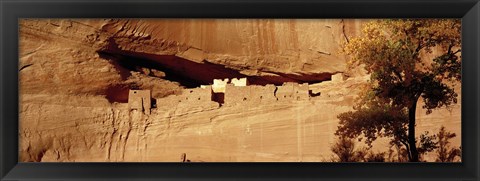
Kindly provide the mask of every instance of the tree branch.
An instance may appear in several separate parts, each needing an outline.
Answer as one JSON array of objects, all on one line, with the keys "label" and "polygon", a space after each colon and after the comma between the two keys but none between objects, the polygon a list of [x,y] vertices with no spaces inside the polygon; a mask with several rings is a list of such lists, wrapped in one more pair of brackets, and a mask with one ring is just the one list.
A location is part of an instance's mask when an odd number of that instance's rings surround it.
[{"label": "tree branch", "polygon": [[393,71],[395,75],[399,78],[400,82],[403,82],[403,79],[401,75],[398,71],[395,70]]},{"label": "tree branch", "polygon": [[450,42],[448,49],[447,54],[451,54],[451,50],[453,47],[453,42]]},{"label": "tree branch", "polygon": [[419,38],[421,39],[418,41],[418,44],[412,56],[413,56],[414,59],[415,57],[423,47],[422,46],[421,41],[422,43],[423,38]]},{"label": "tree branch", "polygon": [[406,149],[408,156],[409,160],[411,160],[412,156],[411,158],[410,148],[408,143],[402,140],[398,140],[406,147]]},{"label": "tree branch", "polygon": [[452,53],[452,55],[456,54],[462,51],[461,50],[461,49],[458,50]]}]

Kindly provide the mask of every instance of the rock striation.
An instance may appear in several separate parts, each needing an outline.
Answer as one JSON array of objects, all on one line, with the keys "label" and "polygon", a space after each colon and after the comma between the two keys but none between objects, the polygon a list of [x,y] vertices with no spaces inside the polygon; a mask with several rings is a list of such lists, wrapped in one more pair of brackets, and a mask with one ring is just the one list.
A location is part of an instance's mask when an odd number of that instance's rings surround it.
[{"label": "rock striation", "polygon": [[[338,123],[337,114],[351,110],[359,90],[369,78],[363,71],[346,73],[346,57],[340,51],[341,44],[360,34],[361,25],[367,20],[287,20],[277,19],[267,20],[241,19],[235,20],[139,19],[20,19],[19,81],[20,101],[19,124],[19,160],[25,162],[121,162],[125,161],[148,162],[189,160],[194,162],[224,161],[243,162],[256,161],[303,162],[328,161],[331,156],[330,146],[335,142],[334,133]],[[453,146],[460,146],[461,131],[460,103],[448,109],[439,109],[428,115],[422,109],[418,109],[418,133],[425,131],[435,132],[443,125],[458,135],[452,142]],[[217,91],[213,79],[229,79],[246,77],[250,85],[240,86],[226,85]],[[129,105],[130,90],[150,90],[151,101],[148,113],[144,104],[148,100],[143,95],[138,98],[136,104]],[[387,145],[386,141],[379,140],[376,144]],[[236,79],[234,83],[243,84],[240,79]],[[223,100],[218,94],[223,91]],[[430,154],[426,159],[434,159]]]}]

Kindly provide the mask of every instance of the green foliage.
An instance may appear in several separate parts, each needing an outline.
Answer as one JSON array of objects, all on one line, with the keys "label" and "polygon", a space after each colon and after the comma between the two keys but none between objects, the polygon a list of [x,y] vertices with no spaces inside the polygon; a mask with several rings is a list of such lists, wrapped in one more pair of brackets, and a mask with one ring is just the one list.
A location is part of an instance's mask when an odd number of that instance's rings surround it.
[{"label": "green foliage", "polygon": [[[425,104],[421,107],[426,109],[426,114],[430,114],[433,109],[449,106],[456,103],[458,95],[453,88],[455,84],[461,80],[461,21],[454,19],[397,19],[393,20],[378,20],[370,23],[365,26],[362,37],[351,39],[344,47],[344,52],[352,58],[348,63],[349,67],[356,67],[363,64],[367,72],[371,74],[370,83],[364,90],[353,110],[339,115],[340,125],[337,130],[336,135],[345,135],[350,138],[363,136],[369,146],[378,137],[391,137],[393,145],[403,145],[407,151],[409,158],[413,161],[418,161],[419,155],[432,151],[435,147],[435,136],[430,136],[423,134],[417,139],[414,134],[416,105],[420,97]],[[436,54],[435,58],[427,59]]]},{"label": "green foliage", "polygon": [[[429,114],[432,109],[450,105],[457,102],[457,95],[452,87],[446,84],[447,82],[454,83],[461,79],[461,56],[459,56],[461,44],[460,30],[461,26],[460,20],[446,19],[400,19],[396,20],[380,20],[372,22],[366,25],[364,29],[364,36],[359,38],[354,38],[346,44],[344,49],[347,54],[351,56],[350,67],[357,66],[363,63],[368,73],[371,73],[371,81],[372,85],[370,90],[375,95],[378,101],[400,107],[408,107],[415,103],[417,98],[421,96],[426,103],[424,107]],[[432,60],[421,59],[432,53],[434,50],[436,55],[441,50],[440,54]],[[368,104],[362,104],[368,108]]]}]

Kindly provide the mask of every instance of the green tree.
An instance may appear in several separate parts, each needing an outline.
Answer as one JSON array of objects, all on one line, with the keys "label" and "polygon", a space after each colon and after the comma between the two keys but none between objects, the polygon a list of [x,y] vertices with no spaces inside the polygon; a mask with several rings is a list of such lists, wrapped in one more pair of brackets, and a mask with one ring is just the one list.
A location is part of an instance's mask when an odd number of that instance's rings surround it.
[{"label": "green tree", "polygon": [[[419,161],[420,151],[428,152],[432,150],[428,142],[434,139],[427,135],[422,135],[418,147],[415,132],[417,102],[422,97],[424,104],[422,108],[426,109],[426,114],[430,114],[434,108],[447,107],[457,102],[457,94],[453,88],[456,83],[461,80],[461,21],[454,19],[398,19],[394,20],[378,20],[367,24],[363,30],[363,36],[351,39],[344,47],[345,53],[352,58],[348,63],[349,67],[357,67],[363,64],[366,71],[371,75],[369,83],[365,88],[353,110],[339,115],[340,125],[336,133],[338,135],[345,135],[352,138],[363,135],[369,145],[379,136],[393,137],[392,144],[404,145],[408,154],[409,161],[415,162]],[[428,59],[429,55],[439,55],[433,58]]]}]

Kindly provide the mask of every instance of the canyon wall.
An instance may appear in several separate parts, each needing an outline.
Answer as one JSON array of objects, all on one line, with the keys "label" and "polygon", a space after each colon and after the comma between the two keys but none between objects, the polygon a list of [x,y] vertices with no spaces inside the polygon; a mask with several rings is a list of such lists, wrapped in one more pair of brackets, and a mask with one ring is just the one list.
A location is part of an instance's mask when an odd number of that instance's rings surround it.
[{"label": "canyon wall", "polygon": [[167,19],[165,20],[113,20],[102,26],[102,31],[110,35],[116,47],[121,51],[150,54],[173,55],[197,62],[210,62],[239,70],[247,75],[272,74],[280,73],[287,74],[315,74],[344,71],[345,67],[344,57],[339,51],[339,45],[357,34],[361,20],[303,20],[271,19],[267,20],[249,19],[207,19],[203,20],[179,19]]},{"label": "canyon wall", "polygon": [[[366,20],[232,20],[222,19],[216,20],[150,19],[146,20],[86,19],[21,19],[20,24],[20,43],[19,78],[20,82],[19,151],[20,161],[65,162],[107,161],[114,162],[128,161],[149,162],[165,161],[178,162],[184,152],[190,161],[305,161],[329,161],[332,154],[329,147],[335,142],[334,133],[338,123],[337,114],[350,110],[361,86],[368,80],[368,76],[360,72],[339,81],[330,81],[334,74],[346,71],[346,58],[340,51],[341,44],[360,34],[361,26]],[[275,102],[271,104],[226,104],[221,106],[216,102],[205,100],[202,104],[176,103],[174,97],[182,95],[186,87],[195,87],[200,84],[211,84],[214,78],[228,78],[247,77],[258,86],[288,82],[309,83],[311,89],[321,94],[307,100]],[[460,146],[461,134],[460,103],[450,109],[440,109],[427,116],[421,108],[417,109],[419,134],[427,130],[434,134],[443,125],[450,131],[458,133],[452,142],[453,146]],[[138,110],[129,110],[127,103],[129,89],[150,89],[156,104],[149,116]],[[387,141],[380,140],[377,144],[384,149]],[[460,94],[460,85],[456,89]],[[434,159],[431,154],[427,159]]]}]

